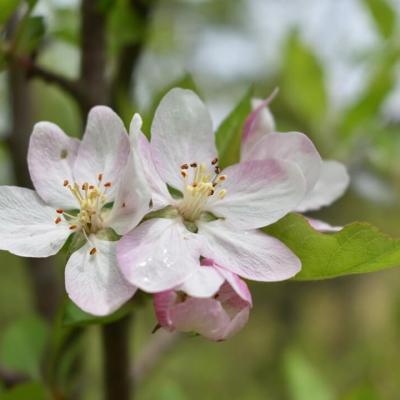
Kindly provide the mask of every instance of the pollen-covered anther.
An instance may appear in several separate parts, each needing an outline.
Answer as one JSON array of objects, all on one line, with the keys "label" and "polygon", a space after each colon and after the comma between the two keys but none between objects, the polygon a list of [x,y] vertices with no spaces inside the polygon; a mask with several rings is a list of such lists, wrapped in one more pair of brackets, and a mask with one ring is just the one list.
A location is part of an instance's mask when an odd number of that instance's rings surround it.
[{"label": "pollen-covered anther", "polygon": [[70,225],[69,229],[72,230],[78,229],[76,228],[79,226],[76,225]]},{"label": "pollen-covered anther", "polygon": [[65,187],[67,187],[69,185],[69,181],[68,180],[64,180],[63,185]]},{"label": "pollen-covered anther", "polygon": [[226,180],[227,178],[227,176],[225,175],[221,175],[217,177],[216,182],[222,182]]},{"label": "pollen-covered anther", "polygon": [[63,220],[59,217],[57,217],[54,222],[56,223],[54,224],[58,224]]},{"label": "pollen-covered anther", "polygon": [[112,183],[110,182],[108,182],[104,184],[104,187],[107,188],[111,188],[112,187]]},{"label": "pollen-covered anther", "polygon": [[96,254],[97,253],[97,249],[94,247],[90,250],[89,254],[92,256]]},{"label": "pollen-covered anther", "polygon": [[184,164],[182,164],[180,168],[181,170],[185,170],[189,169],[189,165],[186,163]]},{"label": "pollen-covered anther", "polygon": [[103,178],[103,174],[98,174],[97,178],[99,182],[101,182]]},{"label": "pollen-covered anther", "polygon": [[183,178],[187,178],[188,174],[189,173],[185,170],[187,169],[181,169],[181,175]]},{"label": "pollen-covered anther", "polygon": [[58,209],[55,211],[59,214],[63,214],[64,212],[64,210],[62,209]]},{"label": "pollen-covered anther", "polygon": [[194,162],[190,164],[190,167],[195,168],[197,168],[198,164],[195,162]]},{"label": "pollen-covered anther", "polygon": [[211,162],[212,165],[216,165],[218,162],[219,161],[218,158],[214,158]]}]

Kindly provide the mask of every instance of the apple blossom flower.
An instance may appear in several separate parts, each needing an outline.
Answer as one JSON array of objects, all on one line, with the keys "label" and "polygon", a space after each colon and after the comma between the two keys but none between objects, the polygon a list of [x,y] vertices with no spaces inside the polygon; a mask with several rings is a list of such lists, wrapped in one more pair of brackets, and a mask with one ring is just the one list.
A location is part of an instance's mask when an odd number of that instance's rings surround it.
[{"label": "apple blossom flower", "polygon": [[218,341],[224,340],[231,337],[244,327],[248,320],[251,307],[252,307],[252,298],[246,283],[236,275],[215,265],[211,260],[203,260],[201,268],[215,268],[224,278],[223,283],[218,290],[215,295],[209,298],[200,298],[188,296],[184,290],[176,289],[154,294],[153,301],[156,315],[160,326],[170,331],[192,332],[197,333],[211,340]]},{"label": "apple blossom flower", "polygon": [[191,91],[176,88],[171,90],[162,100],[156,111],[151,130],[152,136],[150,144],[140,130],[140,122],[137,118],[131,126],[131,139],[138,147],[143,160],[145,173],[152,191],[153,213],[118,242],[117,255],[122,272],[128,281],[146,292],[155,293],[162,292],[182,286],[187,295],[201,298],[213,296],[224,282],[216,269],[200,267],[200,259],[207,258],[228,271],[244,278],[259,281],[277,281],[291,278],[301,269],[300,260],[280,241],[263,233],[257,229],[277,221],[294,208],[303,199],[306,185],[304,175],[294,163],[276,159],[249,161],[231,166],[222,171],[219,167],[211,118],[205,106],[196,94]]},{"label": "apple blossom flower", "polygon": [[90,110],[86,129],[82,141],[67,136],[57,125],[47,122],[41,122],[35,125],[29,144],[28,163],[31,178],[36,191],[30,189],[10,186],[0,186],[0,249],[25,257],[46,257],[56,254],[63,246],[70,235],[74,234],[73,240],[83,245],[69,257],[65,271],[65,281],[67,294],[81,309],[95,315],[105,315],[111,313],[134,294],[137,289],[124,279],[117,265],[116,252],[116,242],[108,240],[110,228],[120,235],[132,229],[148,210],[150,196],[145,179],[140,171],[140,161],[130,146],[128,136],[121,120],[110,108],[99,106]]},{"label": "apple blossom flower", "polygon": [[[349,184],[349,176],[344,165],[334,160],[320,160],[320,168],[316,168],[317,159],[317,153],[310,139],[302,133],[294,132],[281,133],[276,132],[274,118],[268,107],[271,97],[266,100],[253,99],[253,110],[247,118],[243,131],[241,147],[241,161],[268,159],[274,157],[284,160],[294,162],[301,170],[306,180],[306,193],[301,202],[292,211],[302,212],[313,211],[329,205],[343,195]],[[334,227],[322,221],[308,218],[308,222],[316,229],[322,231],[338,231],[342,227]]]}]

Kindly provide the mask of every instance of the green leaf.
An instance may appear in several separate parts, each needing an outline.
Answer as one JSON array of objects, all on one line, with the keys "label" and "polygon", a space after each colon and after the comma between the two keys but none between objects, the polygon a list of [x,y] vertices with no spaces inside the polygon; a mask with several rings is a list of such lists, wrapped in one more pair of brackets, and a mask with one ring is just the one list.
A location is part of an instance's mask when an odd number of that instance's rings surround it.
[{"label": "green leaf", "polygon": [[219,165],[223,168],[233,164],[239,162],[240,158],[240,149],[243,126],[247,117],[251,111],[251,99],[253,95],[253,87],[250,87],[236,106],[222,122],[216,132],[216,141],[219,157]]},{"label": "green leaf", "polygon": [[311,227],[303,216],[296,214],[291,214],[276,223],[263,229],[264,231],[285,243],[302,261],[302,268],[294,280],[312,280],[332,278],[344,275],[377,271],[400,265],[400,239],[392,239],[371,225],[357,222],[346,226],[340,232],[332,234],[324,234],[316,231]]},{"label": "green leaf", "polygon": [[328,106],[328,100],[324,77],[324,72],[320,62],[310,48],[305,45],[300,39],[298,34],[295,30],[288,38],[284,51],[282,66],[282,72],[281,95],[296,116],[307,124],[316,123],[316,129],[321,126],[325,119]]},{"label": "green leaf", "polygon": [[44,400],[51,399],[47,392],[44,386],[40,383],[26,383],[17,386],[1,394],[0,395],[0,400]]},{"label": "green leaf", "polygon": [[71,301],[68,298],[65,302],[64,307],[62,320],[65,327],[75,327],[91,325],[98,324],[107,324],[113,322],[122,318],[132,311],[132,304],[128,303],[123,306],[111,315],[103,317],[97,317],[87,313],[83,311],[79,308]]},{"label": "green leaf", "polygon": [[284,370],[287,381],[291,400],[332,400],[336,398],[333,394],[331,389],[325,382],[318,372],[308,361],[302,354],[294,350],[286,351],[284,358]]},{"label": "green leaf", "polygon": [[375,23],[377,28],[383,37],[387,38],[391,37],[396,27],[396,15],[395,11],[388,1],[384,0],[363,0],[364,5],[367,7]]},{"label": "green leaf", "polygon": [[398,49],[392,50],[389,49],[382,57],[383,57],[376,70],[372,74],[363,92],[357,101],[346,110],[339,128],[341,135],[345,137],[351,136],[355,131],[355,129],[367,125],[370,121],[376,117],[383,103],[387,96],[391,91],[395,84],[395,69],[399,55]]},{"label": "green leaf", "polygon": [[17,50],[22,54],[29,54],[33,52],[37,49],[41,42],[44,36],[46,30],[45,21],[42,16],[30,16],[23,22],[23,26],[18,40]]},{"label": "green leaf", "polygon": [[375,389],[370,384],[366,384],[352,390],[341,398],[341,400],[380,400],[381,398]]},{"label": "green leaf", "polygon": [[6,368],[15,371],[28,374],[35,378],[40,377],[41,362],[44,352],[48,335],[48,328],[45,322],[37,316],[33,316],[24,319],[18,320],[8,327],[3,334],[0,344],[0,364]]},{"label": "green leaf", "polygon": [[[173,88],[177,87],[191,90],[197,92],[196,84],[190,74],[186,74],[181,78],[171,83],[166,86],[154,97],[151,105],[148,111],[145,115],[143,119],[143,125],[142,129],[146,136],[150,138],[150,130],[153,117],[156,110],[161,100],[165,95],[168,92]],[[131,112],[128,118],[132,118]]]},{"label": "green leaf", "polygon": [[0,9],[0,26],[5,23],[7,22],[7,21],[17,9],[21,2],[21,0],[1,0]]}]

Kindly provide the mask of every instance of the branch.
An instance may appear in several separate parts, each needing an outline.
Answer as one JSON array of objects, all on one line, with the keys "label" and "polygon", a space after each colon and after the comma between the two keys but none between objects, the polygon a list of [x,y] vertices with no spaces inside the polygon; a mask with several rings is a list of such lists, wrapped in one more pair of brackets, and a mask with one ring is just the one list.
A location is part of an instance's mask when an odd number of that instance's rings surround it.
[{"label": "branch", "polygon": [[115,322],[103,326],[102,330],[103,334],[103,340],[104,358],[103,363],[105,387],[105,400],[111,400],[115,399],[122,400],[126,400],[130,399],[131,383],[129,372],[130,355],[129,342],[129,337],[130,315]]},{"label": "branch", "polygon": [[82,0],[81,11],[82,16],[81,37],[82,48],[81,51],[81,74],[80,83],[87,96],[87,101],[81,107],[82,115],[86,117],[86,115],[90,108],[98,104],[109,104],[109,87],[106,78],[106,25],[105,16],[98,10],[99,2],[95,0]]},{"label": "branch", "polygon": [[172,351],[174,347],[178,344],[182,337],[182,335],[178,333],[171,333],[161,329],[154,336],[145,347],[142,351],[139,359],[136,363],[131,373],[131,378],[136,384],[144,380],[157,366],[162,358]]}]

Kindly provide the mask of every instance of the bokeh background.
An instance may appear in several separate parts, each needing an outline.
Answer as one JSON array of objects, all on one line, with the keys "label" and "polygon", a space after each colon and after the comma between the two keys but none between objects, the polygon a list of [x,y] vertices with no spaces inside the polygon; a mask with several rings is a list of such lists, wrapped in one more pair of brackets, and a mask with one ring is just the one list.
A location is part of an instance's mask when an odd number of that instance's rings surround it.
[{"label": "bokeh background", "polygon": [[[166,87],[191,79],[210,108],[216,128],[253,83],[257,97],[267,97],[276,86],[281,90],[271,106],[279,131],[296,130],[310,135],[324,158],[338,159],[348,166],[352,180],[350,188],[344,197],[331,207],[313,215],[335,224],[344,224],[357,220],[368,221],[390,235],[400,237],[400,4],[397,0],[189,0],[161,0],[152,4],[146,28],[139,17],[128,12],[126,0],[116,0],[107,18],[108,61],[111,71],[117,50],[125,42],[138,40],[144,43],[123,113],[126,120],[137,110],[150,121],[155,104]],[[400,269],[311,283],[252,284],[254,306],[249,323],[237,336],[224,343],[211,343],[199,337],[178,338],[136,387],[137,399],[183,400],[212,399],[366,400],[399,399],[400,388]],[[35,292],[31,268],[39,268],[5,252],[0,252],[0,367],[18,370],[28,365],[34,377],[38,372],[30,361],[45,346],[38,333],[53,329],[37,318]],[[74,0],[38,0],[34,10],[34,16],[41,17],[46,29],[39,49],[37,62],[70,78],[77,77],[79,72],[79,3]],[[34,121],[49,120],[58,124],[69,134],[79,136],[82,130],[79,109],[72,99],[55,86],[34,78],[31,82]],[[80,340],[85,350],[81,364],[82,372],[75,381],[83,400],[98,400],[102,395],[101,341],[99,328],[91,325]],[[0,72],[0,184],[15,184],[17,156],[10,149],[12,90],[9,71]],[[132,359],[139,359],[149,340],[160,334],[150,335],[155,323],[151,303],[147,303],[134,314],[131,332]],[[25,349],[17,344],[26,342],[14,335],[29,336],[32,344]],[[62,284],[62,260],[60,256],[57,277]]]}]

